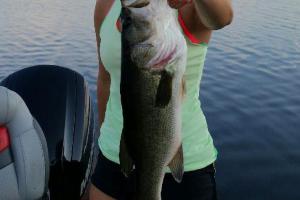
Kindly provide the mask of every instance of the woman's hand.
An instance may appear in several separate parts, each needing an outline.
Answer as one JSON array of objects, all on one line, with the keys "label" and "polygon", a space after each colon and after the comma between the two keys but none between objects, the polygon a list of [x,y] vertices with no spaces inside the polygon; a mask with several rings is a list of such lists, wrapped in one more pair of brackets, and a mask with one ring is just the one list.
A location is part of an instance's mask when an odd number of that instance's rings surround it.
[{"label": "woman's hand", "polygon": [[[184,8],[188,8],[184,10],[190,10],[187,12],[193,12],[193,10],[196,10],[197,16],[198,19],[195,21],[200,20],[202,24],[206,27],[211,30],[214,30],[222,28],[227,25],[231,23],[233,16],[233,11],[231,5],[231,0],[168,0],[168,4],[173,8],[178,9],[182,8],[186,5],[191,5]],[[192,18],[196,19],[195,17]],[[196,24],[198,23],[193,23]]]},{"label": "woman's hand", "polygon": [[231,4],[231,0],[193,0],[194,5],[198,15],[201,21],[205,26],[211,30],[215,30],[220,29],[229,24],[230,24],[233,18],[233,10]]}]

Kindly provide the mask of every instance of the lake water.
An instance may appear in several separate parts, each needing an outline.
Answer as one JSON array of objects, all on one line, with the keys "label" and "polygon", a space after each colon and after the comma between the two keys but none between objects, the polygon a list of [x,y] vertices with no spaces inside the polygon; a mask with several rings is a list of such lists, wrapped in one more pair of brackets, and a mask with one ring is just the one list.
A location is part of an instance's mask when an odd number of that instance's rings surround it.
[{"label": "lake water", "polygon": [[[209,128],[219,152],[216,175],[218,187],[219,199],[224,200],[300,200],[300,194],[300,19],[300,0],[253,0],[249,1],[241,0],[234,0],[235,17],[233,23],[224,29],[215,32],[211,41],[205,66],[200,95],[203,109],[207,118]],[[15,71],[29,66],[40,64],[50,64],[59,65],[71,68],[83,74],[89,84],[92,96],[95,102],[97,66],[96,48],[93,29],[93,17],[94,1],[54,0],[10,0],[1,2],[0,11],[0,80]]]}]

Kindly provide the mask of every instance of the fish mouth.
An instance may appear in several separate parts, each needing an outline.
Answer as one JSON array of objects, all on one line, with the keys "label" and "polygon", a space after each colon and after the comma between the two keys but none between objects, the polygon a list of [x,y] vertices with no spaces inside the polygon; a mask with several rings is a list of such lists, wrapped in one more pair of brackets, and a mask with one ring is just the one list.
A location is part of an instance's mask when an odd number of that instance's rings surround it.
[{"label": "fish mouth", "polygon": [[122,5],[123,7],[132,8],[143,8],[149,5],[151,3],[147,0],[124,0],[122,1]]}]

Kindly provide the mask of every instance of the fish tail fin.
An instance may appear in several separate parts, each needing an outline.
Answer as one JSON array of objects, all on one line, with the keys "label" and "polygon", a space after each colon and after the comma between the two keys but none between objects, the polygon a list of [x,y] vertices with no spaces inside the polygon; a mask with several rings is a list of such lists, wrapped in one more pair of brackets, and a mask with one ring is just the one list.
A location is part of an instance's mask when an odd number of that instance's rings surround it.
[{"label": "fish tail fin", "polygon": [[170,163],[168,165],[174,178],[178,183],[181,182],[183,175],[184,171],[183,158],[183,151],[182,146],[181,144],[177,152]]},{"label": "fish tail fin", "polygon": [[133,169],[133,164],[134,164],[132,159],[130,155],[129,154],[127,146],[125,142],[124,133],[123,135],[124,130],[123,128],[121,139],[120,146],[119,158],[120,160],[120,165],[122,173],[127,177],[128,177]]}]

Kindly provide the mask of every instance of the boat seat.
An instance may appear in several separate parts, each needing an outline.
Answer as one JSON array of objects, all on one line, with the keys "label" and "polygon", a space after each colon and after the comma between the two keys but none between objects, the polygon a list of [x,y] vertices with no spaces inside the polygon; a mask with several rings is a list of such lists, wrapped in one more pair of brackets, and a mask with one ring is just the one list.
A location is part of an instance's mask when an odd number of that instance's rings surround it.
[{"label": "boat seat", "polygon": [[46,141],[42,130],[38,123],[31,114],[23,100],[18,94],[4,87],[0,86],[0,199],[11,200],[32,200],[41,198],[48,192],[49,162],[48,151]]}]

